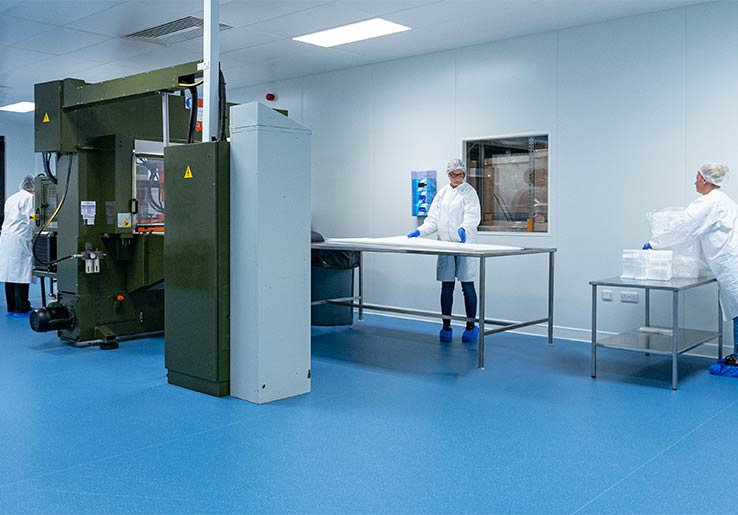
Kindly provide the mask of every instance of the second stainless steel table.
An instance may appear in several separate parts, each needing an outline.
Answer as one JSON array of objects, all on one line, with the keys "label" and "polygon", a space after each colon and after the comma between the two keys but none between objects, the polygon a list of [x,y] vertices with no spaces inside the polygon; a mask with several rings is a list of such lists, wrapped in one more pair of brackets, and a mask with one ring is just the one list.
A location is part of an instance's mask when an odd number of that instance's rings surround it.
[{"label": "second stainless steel table", "polygon": [[[679,295],[682,291],[717,282],[713,277],[705,277],[690,279],[679,278],[666,281],[623,279],[617,277],[589,282],[592,287],[591,376],[596,378],[596,359],[597,347],[604,347],[650,354],[670,355],[672,359],[672,389],[676,390],[678,383],[678,355],[714,339],[718,339],[718,355],[722,358],[722,314],[718,297],[718,312],[717,331],[709,331],[680,328],[678,323]],[[597,290],[599,286],[645,289],[645,330],[638,329],[610,336],[601,340],[597,340]],[[650,328],[655,332],[648,332],[650,327],[650,290],[672,291],[672,328]]]},{"label": "second stainless steel table", "polygon": [[[479,317],[471,319],[456,315],[450,317],[455,320],[472,321],[479,324],[478,350],[478,368],[484,368],[484,337],[496,333],[543,323],[548,323],[548,343],[553,344],[554,268],[554,258],[555,248],[527,248],[497,247],[490,245],[477,245],[457,244],[447,245],[448,248],[428,248],[416,247],[412,244],[400,244],[391,242],[392,238],[384,239],[373,239],[369,238],[361,240],[327,240],[322,243],[312,243],[312,249],[360,251],[358,272],[359,276],[359,295],[354,297],[316,301],[312,305],[327,303],[348,305],[358,308],[359,320],[363,320],[363,310],[384,311],[433,318],[443,318],[441,313],[380,305],[368,304],[364,303],[363,252],[439,255],[453,255],[479,258],[480,264],[479,287]],[[486,259],[496,257],[529,255],[532,254],[548,254],[548,313],[546,317],[524,322],[514,322],[486,319],[485,305]],[[486,329],[486,324],[501,326],[494,329]]]}]

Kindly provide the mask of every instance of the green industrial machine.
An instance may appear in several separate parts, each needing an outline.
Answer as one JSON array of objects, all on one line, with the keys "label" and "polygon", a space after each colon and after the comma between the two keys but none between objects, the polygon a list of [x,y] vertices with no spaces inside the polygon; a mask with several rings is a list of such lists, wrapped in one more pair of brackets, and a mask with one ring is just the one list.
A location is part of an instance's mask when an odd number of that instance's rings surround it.
[{"label": "green industrial machine", "polygon": [[[35,150],[44,154],[48,175],[37,178],[37,238],[33,241],[37,267],[56,274],[58,293],[57,301],[31,314],[31,327],[37,331],[57,330],[60,338],[74,344],[100,344],[101,348],[115,348],[119,337],[164,330],[164,178],[162,153],[165,140],[186,144],[194,132],[194,122],[182,95],[172,94],[192,87],[200,72],[195,62],[91,85],[76,79],[67,79],[35,85]],[[160,148],[155,152],[138,149],[146,145]],[[48,251],[54,243],[56,258]],[[55,163],[55,176],[50,170]]]},{"label": "green industrial machine", "polygon": [[[117,348],[119,338],[165,331],[165,363],[171,384],[217,396],[232,395],[260,403],[310,391],[309,268],[309,129],[257,102],[234,107],[234,142],[227,142],[225,84],[222,74],[219,81],[219,141],[195,142],[195,109],[186,109],[184,88],[195,98],[200,72],[196,62],[96,84],[70,79],[36,85],[35,149],[44,155],[45,174],[36,178],[37,229],[33,247],[39,273],[57,278],[57,299],[32,313],[29,321],[34,331],[57,331],[60,338],[73,344]],[[238,219],[231,220],[231,197],[238,198]],[[231,340],[232,322],[238,322],[239,338]],[[267,221],[274,233],[259,231]],[[274,235],[288,235],[284,242]]]}]

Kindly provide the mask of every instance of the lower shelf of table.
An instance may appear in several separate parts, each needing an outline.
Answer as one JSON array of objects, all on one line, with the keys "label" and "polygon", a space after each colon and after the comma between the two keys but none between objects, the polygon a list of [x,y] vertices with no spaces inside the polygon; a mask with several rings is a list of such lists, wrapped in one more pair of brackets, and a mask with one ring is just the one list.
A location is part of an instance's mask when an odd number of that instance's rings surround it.
[{"label": "lower shelf of table", "polygon": [[[654,354],[672,355],[672,335],[658,334],[641,332],[637,329],[603,338],[597,342],[597,346],[601,347],[640,352],[648,352]],[[710,341],[716,339],[720,336],[720,332],[689,329],[679,329],[677,335],[677,353],[681,354]]]}]

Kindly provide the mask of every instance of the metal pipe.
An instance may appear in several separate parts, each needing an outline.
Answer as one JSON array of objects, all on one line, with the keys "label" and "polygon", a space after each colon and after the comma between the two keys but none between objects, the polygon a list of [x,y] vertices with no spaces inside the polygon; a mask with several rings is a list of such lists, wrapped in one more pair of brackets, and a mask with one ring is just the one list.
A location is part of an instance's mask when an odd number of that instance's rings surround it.
[{"label": "metal pipe", "polygon": [[513,324],[506,325],[503,327],[497,329],[493,329],[485,332],[485,336],[486,335],[496,334],[502,332],[521,328],[539,324],[547,321],[546,317],[541,319],[525,322],[521,322]]},{"label": "metal pipe", "polygon": [[[723,316],[721,303],[720,298],[720,290],[718,285],[718,349],[718,357],[720,360],[723,356]],[[734,342],[734,354],[737,352],[736,347],[738,342]]]},{"label": "metal pipe", "polygon": [[591,337],[591,377],[596,378],[596,361],[597,339],[597,285],[592,284],[592,297],[591,301],[592,305]]},{"label": "metal pipe", "polygon": [[[219,0],[203,0],[204,8],[203,63],[202,67],[204,80],[203,87],[203,125],[202,138],[203,142],[211,141],[216,135],[217,127],[217,109],[219,74],[219,61],[220,45]],[[194,105],[193,109],[197,110],[198,106]]]},{"label": "metal pipe", "polygon": [[169,114],[169,109],[168,92],[161,92],[162,108],[162,125],[163,143],[163,147],[166,147],[170,145],[170,137]]},{"label": "metal pipe", "polygon": [[678,364],[677,360],[678,352],[678,318],[679,296],[679,292],[674,290],[673,297],[672,344],[672,389],[676,391],[678,380]]},{"label": "metal pipe", "polygon": [[[650,328],[650,289],[645,287],[645,326]],[[648,335],[646,338],[646,344],[647,348],[650,348],[650,338]],[[650,353],[648,352],[644,354],[649,357]]]},{"label": "metal pipe", "polygon": [[485,304],[486,293],[485,284],[486,286],[485,263],[485,258],[480,256],[480,264],[479,287],[480,292],[479,297],[479,325],[478,348],[478,368],[484,369],[485,365],[484,357],[485,329],[485,316],[486,302]]},{"label": "metal pipe", "polygon": [[[163,330],[159,331],[155,331],[130,335],[118,336],[116,341],[128,341],[136,339],[140,339],[164,336],[164,331]],[[82,348],[99,345],[104,342],[98,338],[93,340],[79,341],[69,341],[70,346]]]},{"label": "metal pipe", "polygon": [[364,296],[363,273],[363,252],[359,251],[359,264],[358,268],[359,284],[359,299],[358,318],[360,322],[364,320],[363,314]]},{"label": "metal pipe", "polygon": [[554,251],[549,251],[549,274],[548,307],[548,344],[553,346],[553,326],[554,298]]}]

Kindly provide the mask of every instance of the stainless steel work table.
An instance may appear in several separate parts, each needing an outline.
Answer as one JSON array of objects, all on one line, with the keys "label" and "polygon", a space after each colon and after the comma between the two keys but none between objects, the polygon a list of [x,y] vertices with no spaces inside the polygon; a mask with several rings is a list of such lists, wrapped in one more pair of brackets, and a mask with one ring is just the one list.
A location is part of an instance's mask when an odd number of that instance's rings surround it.
[{"label": "stainless steel work table", "polygon": [[[555,248],[525,248],[510,250],[468,250],[464,251],[398,247],[390,245],[363,243],[345,243],[328,240],[321,243],[312,243],[312,249],[320,250],[359,251],[358,283],[359,293],[353,297],[329,299],[314,301],[312,305],[329,303],[352,306],[358,309],[359,320],[363,320],[364,309],[433,318],[443,318],[442,314],[436,312],[364,303],[363,252],[464,256],[478,258],[480,263],[478,309],[479,317],[474,319],[456,315],[450,317],[455,320],[472,321],[479,324],[478,351],[478,368],[484,369],[484,336],[543,323],[548,323],[548,343],[553,345],[554,267],[554,258]],[[533,254],[548,254],[548,316],[540,319],[521,322],[513,322],[490,319],[486,319],[485,304],[485,266],[487,258],[529,255]],[[486,330],[487,324],[501,327]]]},{"label": "stainless steel work table", "polygon": [[[676,390],[678,382],[678,355],[714,339],[718,339],[718,355],[722,358],[722,314],[718,297],[717,319],[717,331],[709,331],[679,328],[679,294],[683,291],[716,282],[711,276],[691,279],[679,278],[666,281],[623,279],[617,277],[589,282],[592,288],[591,374],[592,378],[596,378],[596,357],[597,347],[602,347],[653,354],[672,356],[672,389]],[[597,341],[597,290],[599,286],[645,289],[645,327],[650,327],[650,290],[672,291],[672,321],[671,334],[663,334],[643,332],[638,329],[610,336]]]}]

